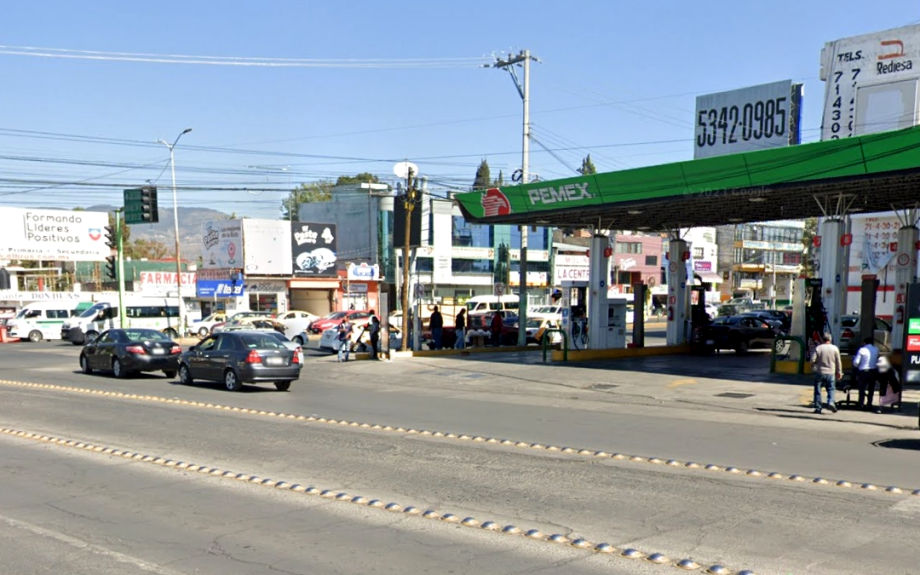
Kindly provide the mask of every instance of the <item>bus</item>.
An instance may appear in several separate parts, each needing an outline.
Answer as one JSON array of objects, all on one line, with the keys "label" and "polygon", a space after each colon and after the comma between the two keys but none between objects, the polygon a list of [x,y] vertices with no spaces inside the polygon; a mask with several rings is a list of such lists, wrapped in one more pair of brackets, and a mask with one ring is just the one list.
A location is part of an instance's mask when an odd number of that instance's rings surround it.
[{"label": "bus", "polygon": [[123,323],[119,317],[118,303],[117,299],[97,302],[78,316],[65,321],[61,329],[61,338],[69,341],[75,345],[80,345],[90,341],[103,331],[107,329],[122,327],[146,328],[158,330],[172,338],[178,337],[179,329],[178,307],[175,302],[163,297],[127,296],[124,300],[125,315]]}]

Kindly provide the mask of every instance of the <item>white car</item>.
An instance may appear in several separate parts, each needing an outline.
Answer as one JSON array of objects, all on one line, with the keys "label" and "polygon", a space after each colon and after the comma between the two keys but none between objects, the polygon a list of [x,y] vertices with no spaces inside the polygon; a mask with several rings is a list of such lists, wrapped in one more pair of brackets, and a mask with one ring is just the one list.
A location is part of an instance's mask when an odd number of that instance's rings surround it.
[{"label": "white car", "polygon": [[226,322],[226,314],[223,312],[215,312],[202,319],[194,321],[189,328],[190,333],[196,334],[200,337],[205,337],[210,334],[212,329],[216,324]]},{"label": "white car", "polygon": [[[370,334],[365,331],[365,327],[368,323],[368,319],[363,319],[352,323],[352,329],[351,338],[352,350],[358,350],[362,345],[369,348],[370,344]],[[318,347],[322,350],[330,352],[338,352],[341,343],[338,338],[338,327],[323,330]]]},{"label": "white car", "polygon": [[301,344],[306,343],[306,337],[305,333],[312,322],[320,317],[307,311],[294,310],[290,310],[274,318],[284,326],[284,332],[285,336],[294,341],[300,336]]}]

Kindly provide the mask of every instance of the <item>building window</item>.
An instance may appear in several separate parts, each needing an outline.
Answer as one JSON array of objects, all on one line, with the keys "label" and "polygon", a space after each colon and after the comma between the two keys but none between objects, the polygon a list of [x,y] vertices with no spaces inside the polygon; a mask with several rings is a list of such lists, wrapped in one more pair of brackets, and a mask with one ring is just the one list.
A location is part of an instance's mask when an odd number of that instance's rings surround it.
[{"label": "building window", "polygon": [[615,244],[615,253],[623,253],[638,254],[642,253],[642,242],[623,242],[617,241]]},{"label": "building window", "polygon": [[646,255],[645,258],[645,265],[648,266],[657,266],[658,264],[658,256],[656,255]]},{"label": "building window", "polygon": [[[548,243],[548,228],[540,227],[535,228],[531,227],[528,231],[528,249],[537,250],[546,250]],[[520,249],[521,245],[521,233],[518,226],[510,226],[510,243],[512,249]]]},{"label": "building window", "polygon": [[481,247],[488,248],[493,247],[492,242],[493,237],[492,226],[468,223],[464,218],[458,216],[453,216],[452,245],[456,247]]},{"label": "building window", "polygon": [[700,260],[704,259],[705,255],[703,247],[694,247],[693,250],[693,258],[696,259]]},{"label": "building window", "polygon": [[482,274],[486,273],[491,274],[493,271],[493,261],[486,259],[462,259],[453,257],[451,262],[452,272],[455,274]]}]

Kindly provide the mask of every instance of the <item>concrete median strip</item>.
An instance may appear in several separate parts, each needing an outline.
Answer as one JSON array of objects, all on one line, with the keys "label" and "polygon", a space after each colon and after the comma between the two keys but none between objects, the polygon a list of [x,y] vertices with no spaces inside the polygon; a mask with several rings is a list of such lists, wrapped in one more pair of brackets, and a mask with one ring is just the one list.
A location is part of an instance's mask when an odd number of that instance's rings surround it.
[{"label": "concrete median strip", "polygon": [[[220,479],[234,479],[258,486],[317,496],[332,501],[359,505],[426,519],[449,523],[509,536],[522,536],[534,541],[564,545],[590,552],[609,555],[618,554],[623,558],[636,559],[656,557],[651,563],[686,570],[699,570],[702,566],[691,559],[671,560],[658,553],[649,554],[630,548],[621,550],[608,543],[593,543],[583,538],[572,539],[560,534],[545,535],[537,529],[524,529],[513,524],[502,525],[492,520],[482,521],[469,516],[461,520],[455,515],[427,508],[423,512],[420,507],[392,502],[384,504],[378,499],[370,499],[331,489],[322,489],[312,486],[303,487],[299,484],[235,472],[205,465],[197,464],[79,441],[5,427],[0,429],[0,434],[116,457],[152,464],[184,472],[195,472]],[[719,574],[756,575],[752,570],[731,571],[722,565],[712,564],[705,573]]]}]

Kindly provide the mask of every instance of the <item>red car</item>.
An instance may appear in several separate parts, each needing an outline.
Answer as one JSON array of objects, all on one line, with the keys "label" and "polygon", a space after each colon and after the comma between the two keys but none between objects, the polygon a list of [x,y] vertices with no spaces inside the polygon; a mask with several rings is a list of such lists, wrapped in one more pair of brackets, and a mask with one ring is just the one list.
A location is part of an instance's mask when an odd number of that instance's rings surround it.
[{"label": "red car", "polygon": [[333,312],[312,322],[309,329],[313,334],[319,334],[328,329],[337,327],[346,317],[352,322],[369,318],[371,314],[368,310],[348,310]]}]

